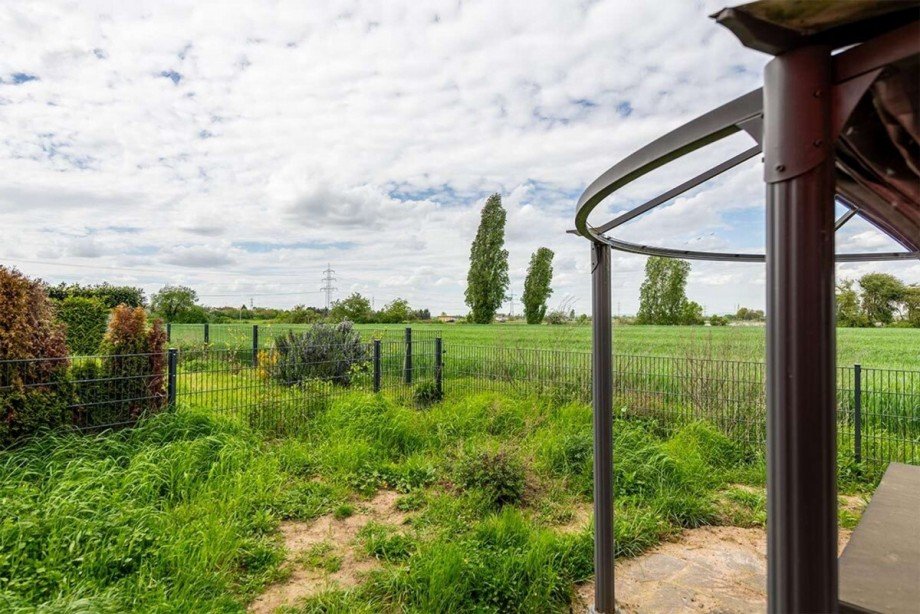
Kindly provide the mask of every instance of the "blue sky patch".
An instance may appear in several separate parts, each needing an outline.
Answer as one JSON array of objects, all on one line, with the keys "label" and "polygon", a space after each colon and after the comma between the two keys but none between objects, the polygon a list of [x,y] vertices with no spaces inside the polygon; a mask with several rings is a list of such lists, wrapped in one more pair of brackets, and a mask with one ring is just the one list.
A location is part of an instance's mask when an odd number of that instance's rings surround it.
[{"label": "blue sky patch", "polygon": [[160,72],[160,76],[170,79],[174,84],[178,84],[183,77],[181,74],[176,71],[172,70],[165,70]]},{"label": "blue sky patch", "polygon": [[15,85],[19,85],[27,82],[34,81],[38,81],[39,77],[33,74],[22,72],[17,72],[10,75],[9,79],[5,80],[0,79],[0,82]]}]

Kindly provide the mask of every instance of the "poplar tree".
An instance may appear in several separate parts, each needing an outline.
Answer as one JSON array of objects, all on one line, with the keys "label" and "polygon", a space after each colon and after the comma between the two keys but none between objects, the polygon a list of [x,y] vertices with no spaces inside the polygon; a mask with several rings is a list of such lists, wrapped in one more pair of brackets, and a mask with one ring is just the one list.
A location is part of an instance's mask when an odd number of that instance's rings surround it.
[{"label": "poplar tree", "polygon": [[547,308],[547,300],[552,293],[551,284],[553,272],[552,263],[554,252],[547,248],[541,247],[532,254],[524,286],[523,299],[525,317],[528,324],[538,324],[543,321]]},{"label": "poplar tree", "polygon": [[506,212],[501,203],[501,196],[496,193],[489,197],[482,211],[480,224],[470,252],[470,264],[465,295],[466,303],[471,309],[470,318],[473,323],[487,324],[491,322],[502,304],[509,284],[508,267],[508,251],[504,249]]}]

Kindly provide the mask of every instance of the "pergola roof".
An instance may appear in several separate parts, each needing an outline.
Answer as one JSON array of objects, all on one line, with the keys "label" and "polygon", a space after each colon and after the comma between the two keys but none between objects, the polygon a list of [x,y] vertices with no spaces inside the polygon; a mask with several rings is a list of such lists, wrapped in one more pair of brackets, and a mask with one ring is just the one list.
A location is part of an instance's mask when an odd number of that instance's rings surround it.
[{"label": "pergola roof", "polygon": [[[746,46],[774,54],[815,41],[832,49],[848,47],[834,56],[834,96],[847,113],[834,119],[837,200],[909,251],[905,252],[837,255],[840,261],[918,258],[920,250],[920,124],[920,60],[916,51],[920,40],[920,2],[885,2],[862,0],[848,2],[764,0],[721,11],[713,17],[733,31]],[[667,134],[619,162],[593,182],[579,199],[576,216],[576,233],[623,251],[686,258],[756,262],[764,260],[763,254],[706,253],[639,245],[606,236],[607,232],[762,152],[763,93],[758,89],[704,115]],[[741,130],[748,133],[758,144],[708,171],[603,224],[589,225],[588,216],[602,200],[633,180],[677,158]],[[852,213],[841,219],[838,227],[852,217]],[[768,178],[775,169],[765,169]]]},{"label": "pergola roof", "polygon": [[837,48],[866,41],[917,18],[917,2],[900,0],[760,0],[754,2],[724,9],[713,15],[716,21],[733,32],[745,46],[774,55],[808,44],[824,44]]}]

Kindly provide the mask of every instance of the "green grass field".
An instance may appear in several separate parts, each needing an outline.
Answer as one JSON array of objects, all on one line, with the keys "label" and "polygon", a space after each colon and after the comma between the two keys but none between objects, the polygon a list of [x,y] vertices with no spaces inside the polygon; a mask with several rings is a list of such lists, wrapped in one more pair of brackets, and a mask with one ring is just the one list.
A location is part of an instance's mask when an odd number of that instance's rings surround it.
[{"label": "green grass field", "polygon": [[[48,611],[98,612],[157,611],[242,612],[263,590],[305,567],[329,574],[346,560],[372,561],[352,590],[329,589],[295,606],[299,612],[569,611],[575,587],[592,575],[591,490],[591,410],[584,404],[563,404],[491,393],[459,395],[421,411],[382,395],[351,393],[309,405],[307,417],[284,434],[264,432],[213,412],[216,392],[183,404],[178,412],[160,415],[133,429],[99,435],[45,434],[18,448],[0,452],[0,609],[7,612]],[[727,439],[705,423],[691,423],[667,435],[651,421],[622,421],[616,431],[617,555],[632,557],[685,527],[713,524],[760,526],[764,523],[763,464],[760,455]],[[311,523],[324,516],[344,519],[362,509],[380,491],[396,492],[395,506],[405,518],[401,523],[372,522],[350,539],[324,542],[307,552],[288,551],[279,529],[281,521]],[[845,482],[845,490],[866,491],[869,483]],[[854,516],[841,514],[843,526],[853,526]]]},{"label": "green grass field", "polygon": [[[765,349],[764,327],[617,326],[614,330],[614,347],[617,354],[705,358],[763,362]],[[415,335],[431,335],[440,330],[445,344],[479,345],[562,350],[589,351],[591,346],[591,327],[583,325],[550,326],[546,325],[532,326],[516,323],[485,325],[412,323]],[[920,329],[889,328],[881,329],[856,329],[840,328],[837,337],[838,366],[848,366],[858,363],[870,368],[920,370]],[[210,326],[210,341],[215,344],[244,348],[251,347],[252,325],[227,324]],[[203,340],[201,325],[173,325],[173,343],[178,346],[200,344]],[[400,340],[406,325],[362,325],[356,325],[363,334],[383,336],[387,339]],[[260,327],[260,345],[265,346],[271,342],[271,337],[293,327],[287,325],[262,323]],[[304,329],[307,325],[294,325],[293,329]]]}]

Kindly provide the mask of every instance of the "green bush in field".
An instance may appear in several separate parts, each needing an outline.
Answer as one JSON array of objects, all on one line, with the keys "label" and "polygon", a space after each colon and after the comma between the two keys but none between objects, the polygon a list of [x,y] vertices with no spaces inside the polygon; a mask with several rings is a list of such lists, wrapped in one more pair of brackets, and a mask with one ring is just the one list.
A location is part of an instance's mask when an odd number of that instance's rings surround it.
[{"label": "green bush in field", "polygon": [[413,390],[413,396],[416,406],[424,408],[435,404],[443,399],[443,391],[438,389],[437,383],[433,380],[425,380],[416,384]]},{"label": "green bush in field", "polygon": [[523,497],[525,488],[525,470],[523,464],[508,451],[500,450],[495,452],[485,451],[466,455],[459,463],[457,469],[457,477],[460,484],[466,489],[475,489],[483,493],[491,504],[498,507],[508,504],[518,504]]},{"label": "green bush in field", "polygon": [[290,331],[286,334],[275,339],[276,359],[271,369],[271,376],[285,385],[294,385],[316,380],[329,381],[340,386],[349,386],[355,371],[366,369],[371,354],[351,322],[346,321],[334,325],[326,324],[316,324],[305,332],[297,333]]},{"label": "green bush in field", "polygon": [[70,406],[73,400],[73,390],[68,373],[69,363],[64,326],[56,319],[55,306],[47,296],[44,285],[39,280],[31,280],[15,270],[0,266],[0,362],[0,388],[0,446],[29,435],[40,429],[68,423],[70,419]]},{"label": "green bush in field", "polygon": [[109,309],[100,301],[96,299],[79,297],[69,297],[60,302],[58,309],[58,318],[66,325],[67,337],[67,343],[71,353],[75,355],[92,355],[97,354],[105,333],[109,315]]}]

